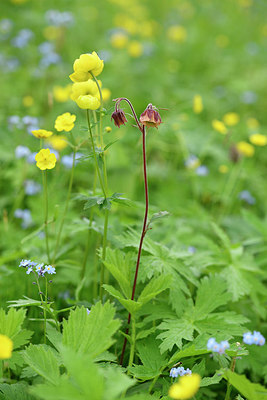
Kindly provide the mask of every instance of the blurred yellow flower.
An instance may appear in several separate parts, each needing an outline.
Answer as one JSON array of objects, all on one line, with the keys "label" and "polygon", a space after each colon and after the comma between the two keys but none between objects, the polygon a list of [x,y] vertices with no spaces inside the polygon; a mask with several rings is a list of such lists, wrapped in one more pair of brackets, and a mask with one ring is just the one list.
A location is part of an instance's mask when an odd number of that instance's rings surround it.
[{"label": "blurred yellow flower", "polygon": [[13,342],[8,336],[1,334],[0,335],[0,360],[8,359],[11,358],[12,354],[13,346]]},{"label": "blurred yellow flower", "polygon": [[109,100],[111,96],[111,92],[110,89],[106,88],[103,88],[102,91],[102,97],[104,102]]},{"label": "blurred yellow flower", "polygon": [[94,74],[94,76],[98,76],[102,71],[104,66],[104,62],[100,59],[95,51],[91,52],[93,53],[79,55],[81,56],[80,57],[74,61],[73,67],[74,71],[69,77],[74,82],[82,82],[86,81],[90,78],[92,78],[92,74]]},{"label": "blurred yellow flower", "polygon": [[105,128],[105,132],[108,133],[109,133],[113,130],[112,129],[110,126],[106,126]]},{"label": "blurred yellow flower", "polygon": [[253,134],[249,137],[250,142],[255,145],[258,146],[265,146],[267,143],[267,137],[264,135],[257,133]]},{"label": "blurred yellow flower", "polygon": [[240,6],[244,7],[248,7],[252,6],[253,2],[253,0],[239,0],[239,2]]},{"label": "blurred yellow flower", "polygon": [[226,113],[223,117],[223,120],[225,124],[229,126],[233,126],[239,123],[240,118],[238,114],[233,112],[228,112],[230,113]]},{"label": "blurred yellow flower", "polygon": [[119,49],[122,49],[126,47],[128,41],[128,37],[125,33],[121,32],[117,32],[113,34],[112,34],[110,39],[112,47]]},{"label": "blurred yellow flower", "polygon": [[54,86],[53,89],[53,95],[56,101],[59,102],[65,102],[70,99],[70,97],[72,86],[73,85],[69,84],[66,86]]},{"label": "blurred yellow flower", "polygon": [[132,35],[136,34],[138,31],[138,23],[134,20],[131,18],[130,18],[125,14],[117,14],[116,16],[115,14],[114,22],[115,26],[122,28],[127,32],[131,34]]},{"label": "blurred yellow flower", "polygon": [[174,25],[170,27],[169,27],[167,31],[167,37],[171,40],[177,42],[183,42],[185,41],[187,37],[187,33],[186,29],[182,26],[178,25]]},{"label": "blurred yellow flower", "polygon": [[228,166],[223,164],[224,165],[220,165],[219,168],[219,172],[223,174],[227,173],[229,171],[229,167]]},{"label": "blurred yellow flower", "polygon": [[27,107],[31,107],[34,103],[34,101],[33,97],[28,95],[29,96],[24,96],[22,100],[23,106]]},{"label": "blurred yellow flower", "polygon": [[237,147],[238,152],[246,157],[253,157],[255,151],[254,147],[250,144],[244,141],[241,141],[236,144],[236,149]]},{"label": "blurred yellow flower", "polygon": [[53,135],[53,132],[52,131],[48,131],[43,129],[39,129],[37,130],[33,130],[32,133],[35,137],[42,139],[43,138],[47,138]]},{"label": "blurred yellow flower", "polygon": [[216,45],[221,48],[223,48],[227,47],[229,43],[229,39],[228,36],[224,35],[218,35],[218,37],[217,35],[215,39],[216,41]]},{"label": "blurred yellow flower", "polygon": [[193,109],[194,113],[198,114],[202,112],[203,110],[203,106],[202,97],[198,94],[194,96],[193,101]]},{"label": "blurred yellow flower", "polygon": [[76,120],[76,115],[72,114],[71,115],[68,111],[67,113],[57,116],[55,123],[55,129],[60,132],[63,131],[69,132],[70,131],[73,129],[75,120]]},{"label": "blurred yellow flower", "polygon": [[96,84],[93,80],[89,79],[88,81],[84,82],[78,82],[73,84],[72,88],[71,99],[75,101],[80,108],[84,109],[88,109],[95,110],[100,107],[100,100],[98,88]]},{"label": "blurred yellow flower", "polygon": [[43,36],[48,40],[55,40],[59,37],[60,37],[62,30],[60,27],[54,26],[47,26],[43,31]]},{"label": "blurred yellow flower", "polygon": [[9,0],[12,2],[10,3],[17,4],[22,4],[28,1],[29,0]]},{"label": "blurred yellow flower", "polygon": [[246,122],[247,125],[249,129],[257,129],[260,125],[257,119],[255,118],[248,118]]},{"label": "blurred yellow flower", "polygon": [[51,153],[49,149],[42,149],[36,154],[35,158],[37,167],[42,170],[51,169],[55,167],[56,162],[56,158],[55,154]]},{"label": "blurred yellow flower", "polygon": [[212,125],[213,129],[220,133],[224,135],[227,134],[228,131],[226,127],[222,121],[217,120],[213,120],[212,123]]},{"label": "blurred yellow flower", "polygon": [[168,393],[170,397],[174,399],[181,400],[191,399],[197,392],[199,390],[201,378],[199,374],[194,373],[191,375],[185,375],[180,377],[178,383],[173,384],[170,388]]},{"label": "blurred yellow flower", "polygon": [[63,135],[55,135],[48,139],[48,141],[52,146],[55,150],[60,151],[66,148],[68,144],[65,136]]},{"label": "blurred yellow flower", "polygon": [[127,49],[128,49],[128,53],[133,57],[136,58],[140,57],[143,53],[143,45],[138,41],[134,40],[130,42]]}]

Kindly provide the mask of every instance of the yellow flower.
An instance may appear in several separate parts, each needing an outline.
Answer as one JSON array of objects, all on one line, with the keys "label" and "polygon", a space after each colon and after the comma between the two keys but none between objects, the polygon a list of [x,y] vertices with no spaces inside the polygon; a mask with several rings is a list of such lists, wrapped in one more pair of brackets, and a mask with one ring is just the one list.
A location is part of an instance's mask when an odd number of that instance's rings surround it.
[{"label": "yellow flower", "polygon": [[107,88],[103,88],[102,91],[102,97],[104,102],[109,100],[111,96],[111,91]]},{"label": "yellow flower", "polygon": [[224,165],[220,165],[219,168],[219,172],[223,174],[227,173],[229,170],[228,166],[223,164]]},{"label": "yellow flower", "polygon": [[73,67],[74,71],[74,73],[70,75],[70,79],[74,82],[82,82],[86,81],[91,78],[92,78],[91,72],[95,75],[93,76],[98,76],[102,71],[104,66],[104,62],[99,58],[96,52],[92,52],[94,53],[86,54],[82,54],[79,58],[75,60]]},{"label": "yellow flower", "polygon": [[138,41],[134,40],[130,42],[128,46],[128,52],[132,57],[136,58],[140,57],[143,53],[143,45]]},{"label": "yellow flower", "polygon": [[89,79],[88,81],[84,82],[77,82],[73,84],[72,89],[71,99],[75,101],[80,108],[84,109],[88,109],[95,110],[100,107],[100,101],[98,88],[96,84],[93,80]]},{"label": "yellow flower", "polygon": [[171,386],[168,393],[171,398],[179,400],[190,399],[196,394],[199,389],[200,385],[201,378],[199,374],[194,373],[191,375],[185,375],[181,377],[180,377],[179,381]]},{"label": "yellow flower", "polygon": [[32,133],[34,136],[41,139],[42,138],[47,138],[54,134],[53,133],[52,131],[48,131],[43,129],[38,129],[40,130],[33,130]]},{"label": "yellow flower", "polygon": [[202,97],[199,95],[195,95],[193,99],[193,109],[194,113],[198,114],[202,112],[203,110],[203,106]]},{"label": "yellow flower", "polygon": [[178,25],[176,25],[169,27],[169,29],[167,31],[167,35],[170,40],[177,42],[183,42],[185,41],[187,37],[187,33],[186,29],[182,26]]},{"label": "yellow flower", "polygon": [[125,48],[127,44],[128,40],[128,36],[124,33],[120,32],[115,32],[117,33],[112,34],[110,40],[111,40],[111,44],[114,48],[121,49]]},{"label": "yellow flower", "polygon": [[267,137],[264,135],[257,133],[256,134],[252,134],[249,138],[250,142],[255,145],[258,146],[265,146],[267,143]]},{"label": "yellow flower", "polygon": [[13,347],[13,343],[11,339],[5,335],[0,334],[0,360],[8,359],[11,358],[12,354]]},{"label": "yellow flower", "polygon": [[55,122],[55,129],[60,132],[63,131],[69,132],[70,131],[73,129],[75,120],[76,120],[76,115],[72,115],[68,112],[58,116]]},{"label": "yellow flower", "polygon": [[51,153],[49,149],[42,149],[36,154],[35,158],[37,167],[42,170],[51,169],[55,167],[56,162],[56,158],[55,154]]},{"label": "yellow flower", "polygon": [[64,87],[60,86],[55,86],[53,89],[53,94],[56,101],[61,102],[66,102],[70,97],[72,85],[70,84]]},{"label": "yellow flower", "polygon": [[53,26],[48,26],[44,28],[43,33],[44,37],[48,40],[55,40],[60,37],[62,31],[61,27]]},{"label": "yellow flower", "polygon": [[233,112],[228,112],[230,113],[226,113],[223,118],[224,123],[229,126],[233,126],[237,124],[239,122],[240,118],[238,114]]},{"label": "yellow flower", "polygon": [[224,135],[228,133],[226,132],[228,131],[226,127],[222,121],[217,120],[213,120],[212,123],[212,125],[213,129]]},{"label": "yellow flower", "polygon": [[249,129],[257,129],[259,126],[260,125],[257,119],[255,118],[248,118],[246,122],[247,125]]},{"label": "yellow flower", "polygon": [[237,147],[238,152],[246,157],[252,157],[254,155],[255,151],[254,147],[250,144],[244,141],[241,141],[236,144],[236,149]]},{"label": "yellow flower", "polygon": [[68,144],[65,136],[63,135],[55,135],[48,139],[48,141],[52,146],[55,150],[60,151],[67,147]]},{"label": "yellow flower", "polygon": [[106,133],[110,133],[112,130],[112,129],[110,126],[106,126],[104,130],[105,130]]},{"label": "yellow flower", "polygon": [[23,106],[28,107],[32,106],[34,102],[34,101],[32,96],[24,96],[22,100]]}]

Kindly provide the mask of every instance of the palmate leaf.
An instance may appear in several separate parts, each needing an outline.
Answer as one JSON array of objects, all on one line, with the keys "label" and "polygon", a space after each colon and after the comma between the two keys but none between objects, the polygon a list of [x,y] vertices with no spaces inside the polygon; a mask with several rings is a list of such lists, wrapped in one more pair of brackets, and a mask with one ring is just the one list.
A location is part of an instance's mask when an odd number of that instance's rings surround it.
[{"label": "palmate leaf", "polygon": [[154,338],[150,338],[145,341],[142,341],[137,344],[137,351],[143,365],[135,365],[129,368],[130,373],[135,377],[139,379],[146,380],[153,379],[161,373],[161,368],[167,365],[167,361],[164,356],[160,354],[159,348],[159,344]]},{"label": "palmate leaf", "polygon": [[26,310],[21,309],[17,310],[13,308],[11,308],[6,315],[5,311],[2,309],[0,309],[0,333],[5,335],[12,339],[13,343],[13,349],[16,349],[28,343],[30,339],[33,334],[33,332],[26,330],[22,329],[21,327],[26,315]]},{"label": "palmate leaf", "polygon": [[120,302],[126,309],[129,313],[134,314],[142,307],[142,303],[129,299],[124,298],[122,294],[116,289],[113,286],[105,284],[104,283],[103,287],[106,291]]},{"label": "palmate leaf", "polygon": [[93,306],[89,315],[84,307],[78,308],[70,312],[69,320],[63,320],[63,344],[68,347],[80,353],[86,353],[91,355],[91,357],[95,357],[105,351],[112,345],[114,341],[112,337],[118,329],[120,325],[120,320],[114,319],[115,311],[114,306],[109,302],[107,302],[103,305],[99,302]]},{"label": "palmate leaf", "polygon": [[11,385],[4,383],[0,384],[0,399],[3,400],[36,400],[36,398],[29,394],[28,391],[28,385],[25,383],[19,383],[9,384]]},{"label": "palmate leaf", "polygon": [[263,385],[253,383],[247,379],[245,375],[239,375],[229,370],[226,370],[228,371],[224,374],[224,378],[228,381],[248,400],[266,400],[267,396],[267,389],[262,386]]},{"label": "palmate leaf", "polygon": [[182,348],[182,338],[189,341],[193,341],[193,335],[195,328],[190,321],[180,319],[178,320],[164,320],[158,327],[159,330],[165,331],[157,336],[157,338],[163,341],[160,345],[160,349],[161,353],[163,353],[168,350],[172,351],[172,349],[175,344],[178,348]]},{"label": "palmate leaf", "polygon": [[59,365],[58,358],[55,351],[54,351],[49,347],[45,345],[31,345],[24,351],[23,351],[22,355],[26,364],[29,365],[32,370],[49,382],[53,384],[57,384],[59,380],[60,375],[59,370]]},{"label": "palmate leaf", "polygon": [[161,275],[162,276],[152,278],[148,284],[145,287],[138,298],[138,302],[139,302],[143,305],[147,303],[149,301],[154,298],[163,291],[170,287],[171,279],[172,281],[172,276],[170,275],[163,275],[165,274]]}]

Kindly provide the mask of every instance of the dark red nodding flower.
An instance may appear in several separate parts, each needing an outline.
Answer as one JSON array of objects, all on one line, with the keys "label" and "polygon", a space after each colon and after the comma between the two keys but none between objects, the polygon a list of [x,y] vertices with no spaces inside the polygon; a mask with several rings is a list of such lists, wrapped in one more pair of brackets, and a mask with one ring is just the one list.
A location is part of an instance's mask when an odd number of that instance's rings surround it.
[{"label": "dark red nodding flower", "polygon": [[160,115],[155,109],[151,103],[150,103],[145,110],[140,116],[140,122],[148,128],[150,127],[154,127],[158,128],[158,127],[162,122]]},{"label": "dark red nodding flower", "polygon": [[120,125],[124,125],[127,121],[124,111],[121,109],[117,109],[119,110],[115,110],[112,114],[111,117],[114,121],[115,126],[120,127]]}]

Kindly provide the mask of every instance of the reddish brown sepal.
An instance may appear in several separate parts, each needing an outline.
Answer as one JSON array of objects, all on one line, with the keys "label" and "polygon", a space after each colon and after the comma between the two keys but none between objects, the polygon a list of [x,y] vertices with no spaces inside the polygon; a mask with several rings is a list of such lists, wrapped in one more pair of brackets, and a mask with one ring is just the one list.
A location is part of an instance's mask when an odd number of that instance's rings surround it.
[{"label": "reddish brown sepal", "polygon": [[154,106],[150,103],[145,110],[140,116],[140,122],[147,127],[154,127],[158,128],[158,127],[162,122],[160,115],[153,107]]},{"label": "reddish brown sepal", "polygon": [[112,114],[111,117],[114,121],[115,126],[120,127],[120,125],[124,125],[127,121],[124,111],[121,109],[117,109],[119,110],[115,110]]}]

